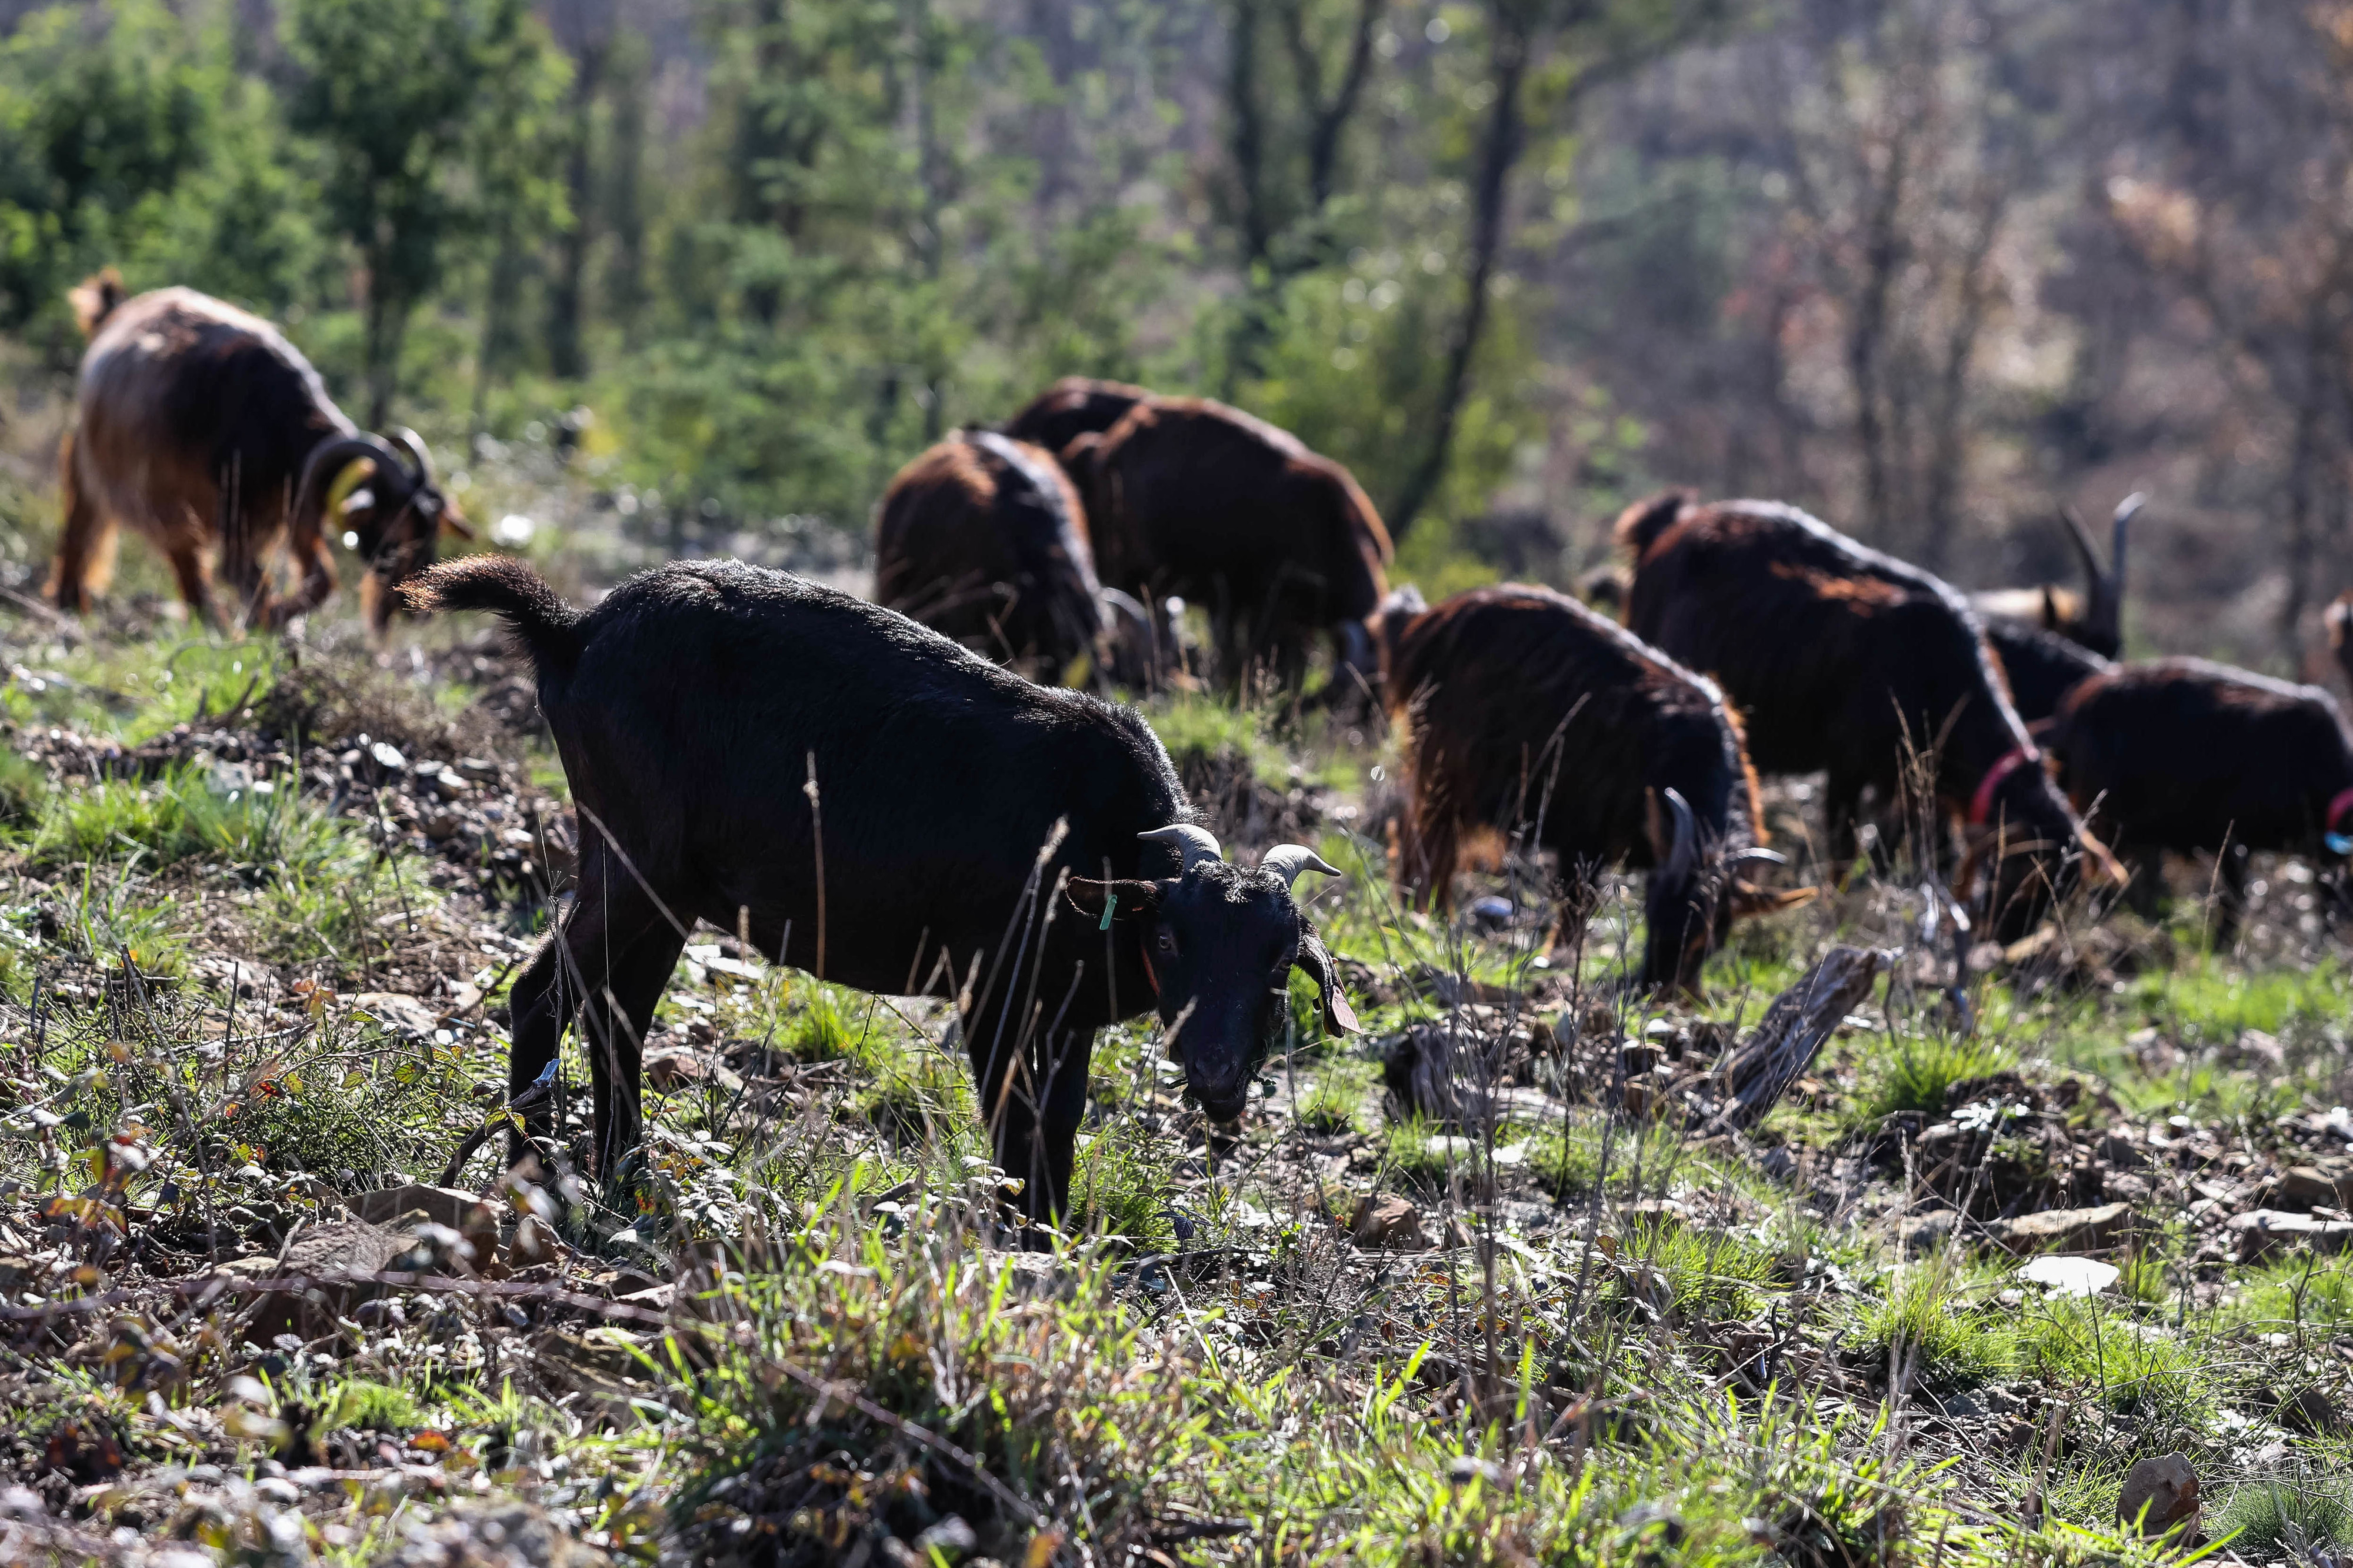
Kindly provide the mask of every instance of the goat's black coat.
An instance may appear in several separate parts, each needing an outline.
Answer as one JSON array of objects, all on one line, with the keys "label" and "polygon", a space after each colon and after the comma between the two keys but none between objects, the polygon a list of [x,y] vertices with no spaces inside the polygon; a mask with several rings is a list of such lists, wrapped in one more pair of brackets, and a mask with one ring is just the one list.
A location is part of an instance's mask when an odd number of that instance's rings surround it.
[{"label": "goat's black coat", "polygon": [[[513,987],[512,1080],[517,1092],[536,1079],[576,1010],[596,1070],[596,1158],[607,1171],[638,1141],[638,1046],[693,921],[739,929],[766,955],[871,993],[959,995],[982,1102],[1006,1170],[1029,1180],[1032,1213],[1058,1213],[1066,1195],[1092,1035],[1101,1025],[1154,1010],[1172,1023],[1192,1007],[1171,1048],[1212,1113],[1238,1113],[1271,1031],[1287,1016],[1280,984],[1294,961],[1333,994],[1332,964],[1279,877],[1211,862],[1178,878],[1176,850],[1137,837],[1188,817],[1176,773],[1155,736],[1135,713],[1077,692],[1039,689],[899,615],[783,574],[723,562],[680,563],[640,575],[579,616],[518,561],[478,555],[434,569],[408,590],[417,608],[493,610],[506,618],[536,662],[541,701],[582,818],[578,896],[562,928]],[[1076,916],[1056,892],[1063,875],[1112,879],[1129,896],[1107,926]]]},{"label": "goat's black coat", "polygon": [[[1989,822],[2007,826],[1991,896],[2004,936],[2021,934],[2073,874],[2083,826],[2041,765],[2007,765],[2035,752],[1986,644],[1979,620],[1961,595],[1930,574],[1863,547],[1795,508],[1749,500],[1701,505],[1673,491],[1628,508],[1616,531],[1633,564],[1626,622],[1640,637],[1721,682],[1743,712],[1750,759],[1763,773],[1825,772],[1832,858],[1851,858],[1858,800],[1867,786],[1894,797],[1908,751],[1933,759],[1935,795],[1955,816],[1967,812],[1997,768],[2006,766],[1987,797]],[[2007,851],[2021,842],[2041,847],[2030,857]]]},{"label": "goat's black coat", "polygon": [[2308,855],[2327,865],[2343,859],[2325,847],[2329,803],[2353,786],[2353,743],[2336,700],[2323,689],[2290,683],[2203,660],[2177,658],[2115,666],[2076,685],[2062,705],[2049,738],[2069,792],[2127,859],[2158,851],[2220,853],[2220,931],[2227,937],[2242,906],[2248,850],[2272,850]]},{"label": "goat's black coat", "polygon": [[1984,618],[1986,639],[2001,665],[2014,708],[2031,728],[2055,716],[2064,697],[2081,681],[2113,668],[2111,661],[2061,633],[2009,616],[1989,616]]},{"label": "goat's black coat", "polygon": [[[1736,721],[1714,683],[1692,673],[1608,618],[1550,589],[1509,584],[1463,593],[1384,633],[1384,687],[1390,710],[1405,719],[1411,797],[1400,833],[1400,876],[1418,896],[1446,900],[1462,827],[1528,828],[1535,843],[1558,856],[1566,924],[1572,932],[1599,868],[1620,862],[1648,869],[1644,984],[1696,988],[1701,963],[1725,935],[1736,901],[1770,899],[1733,876],[1733,858],[1759,843],[1756,786]],[[1672,789],[1687,802],[1695,821],[1693,870],[1676,879],[1658,868],[1666,847],[1652,836],[1672,828],[1663,793]]]}]

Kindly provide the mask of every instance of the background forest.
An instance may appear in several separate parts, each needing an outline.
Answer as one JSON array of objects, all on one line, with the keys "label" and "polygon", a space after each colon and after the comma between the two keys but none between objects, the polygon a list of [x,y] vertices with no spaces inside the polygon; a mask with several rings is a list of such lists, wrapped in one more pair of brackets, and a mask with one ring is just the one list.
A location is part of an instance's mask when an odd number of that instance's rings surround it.
[{"label": "background forest", "polygon": [[186,282],[281,321],[364,425],[405,422],[482,465],[536,447],[577,474],[579,517],[657,552],[754,548],[813,564],[853,562],[881,485],[922,445],[958,424],[1000,418],[1054,374],[1088,372],[1227,397],[1353,466],[1402,541],[1398,574],[1438,593],[1499,575],[1563,581],[1600,560],[1613,510],[1661,482],[1785,499],[1970,585],[2073,578],[2055,509],[2098,516],[2132,488],[2155,494],[2135,556],[2133,644],[2316,674],[2316,608],[2345,584],[2353,468],[2353,4],[2191,0],[142,0],[45,6],[0,0],[0,519],[26,577],[54,532],[52,454],[79,347],[64,291],[109,262],[136,289]]}]

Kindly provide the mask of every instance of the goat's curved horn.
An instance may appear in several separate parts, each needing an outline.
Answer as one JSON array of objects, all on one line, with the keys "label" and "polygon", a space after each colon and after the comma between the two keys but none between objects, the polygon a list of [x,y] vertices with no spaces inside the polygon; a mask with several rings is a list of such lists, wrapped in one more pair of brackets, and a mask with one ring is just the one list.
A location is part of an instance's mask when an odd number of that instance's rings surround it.
[{"label": "goat's curved horn", "polygon": [[1169,844],[1177,847],[1181,853],[1180,876],[1188,873],[1200,860],[1222,860],[1222,848],[1216,837],[1206,829],[1192,824],[1178,824],[1138,834],[1140,840]]},{"label": "goat's curved horn", "polygon": [[405,467],[390,447],[380,437],[364,433],[332,437],[317,445],[307,458],[298,483],[292,517],[311,517],[323,503],[326,489],[345,467],[364,458],[376,463],[380,478],[388,479],[396,470]]},{"label": "goat's curved horn", "polygon": [[1678,791],[1671,787],[1662,793],[1673,816],[1673,832],[1665,873],[1671,879],[1679,879],[1691,874],[1695,856],[1695,822],[1691,807]]},{"label": "goat's curved horn", "polygon": [[1261,859],[1261,869],[1272,872],[1282,879],[1287,889],[1293,886],[1303,872],[1312,871],[1329,876],[1341,875],[1339,869],[1327,864],[1312,849],[1296,844],[1282,844],[1269,849]]},{"label": "goat's curved horn", "polygon": [[413,428],[400,426],[394,431],[398,443],[411,457],[414,472],[413,479],[421,486],[434,483],[434,471],[428,448]]},{"label": "goat's curved horn", "polygon": [[1735,866],[1753,862],[1786,866],[1789,863],[1787,856],[1778,851],[1763,847],[1751,847],[1736,853],[1729,858],[1728,864]]}]

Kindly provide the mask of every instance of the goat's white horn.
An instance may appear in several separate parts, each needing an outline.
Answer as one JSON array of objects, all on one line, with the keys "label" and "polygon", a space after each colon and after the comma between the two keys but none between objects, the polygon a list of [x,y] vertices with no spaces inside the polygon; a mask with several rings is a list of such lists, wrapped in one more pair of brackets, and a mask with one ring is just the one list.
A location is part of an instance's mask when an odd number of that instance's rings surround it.
[{"label": "goat's white horn", "polygon": [[1142,841],[1175,844],[1181,851],[1180,876],[1189,872],[1197,862],[1204,859],[1219,860],[1223,858],[1222,848],[1216,837],[1206,829],[1192,824],[1178,824],[1138,834]]},{"label": "goat's white horn", "polygon": [[1329,876],[1341,875],[1339,869],[1325,863],[1313,849],[1293,843],[1275,846],[1265,853],[1260,864],[1261,869],[1272,872],[1281,878],[1288,888],[1294,884],[1299,875],[1305,871],[1314,871]]}]

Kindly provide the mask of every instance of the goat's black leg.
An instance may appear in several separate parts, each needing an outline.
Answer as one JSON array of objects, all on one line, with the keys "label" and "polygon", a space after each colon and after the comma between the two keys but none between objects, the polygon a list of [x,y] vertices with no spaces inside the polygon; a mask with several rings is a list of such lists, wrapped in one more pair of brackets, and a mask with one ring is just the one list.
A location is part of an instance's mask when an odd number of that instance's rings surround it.
[{"label": "goat's black leg", "polygon": [[1060,1056],[1052,1065],[1044,1097],[1042,1125],[1033,1142],[1025,1206],[1032,1218],[1057,1224],[1068,1212],[1074,1164],[1076,1135],[1084,1115],[1093,1030],[1073,1031],[1058,1042]]},{"label": "goat's black leg", "polygon": [[639,936],[610,963],[605,992],[582,1007],[582,1031],[586,1047],[600,1069],[595,1073],[594,1128],[597,1173],[609,1177],[642,1139],[641,1047],[660,995],[673,972],[684,942],[684,935],[664,919]]},{"label": "goat's black leg", "polygon": [[1825,780],[1825,802],[1828,852],[1833,873],[1841,884],[1852,870],[1860,852],[1859,826],[1861,798],[1866,783],[1862,776],[1832,770]]},{"label": "goat's black leg", "polygon": [[[509,997],[511,1046],[509,1102],[523,1100],[554,1057],[578,1000],[577,988],[565,973],[564,931],[551,931],[536,956],[512,985]],[[508,1163],[511,1168],[523,1160],[533,1139],[544,1139],[554,1134],[554,1097],[542,1093],[535,1108],[524,1114],[524,1126],[509,1133]]]},{"label": "goat's black leg", "polygon": [[2233,843],[2227,845],[2219,856],[2212,945],[2217,951],[2230,946],[2235,942],[2245,910],[2252,852],[2243,845]]}]

